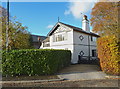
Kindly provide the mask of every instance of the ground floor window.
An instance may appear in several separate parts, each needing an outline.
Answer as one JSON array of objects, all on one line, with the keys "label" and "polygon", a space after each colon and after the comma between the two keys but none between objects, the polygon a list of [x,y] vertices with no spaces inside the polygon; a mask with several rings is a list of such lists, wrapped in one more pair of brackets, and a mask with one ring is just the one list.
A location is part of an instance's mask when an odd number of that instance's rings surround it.
[{"label": "ground floor window", "polygon": [[92,50],[92,57],[96,57],[97,55],[96,50]]}]

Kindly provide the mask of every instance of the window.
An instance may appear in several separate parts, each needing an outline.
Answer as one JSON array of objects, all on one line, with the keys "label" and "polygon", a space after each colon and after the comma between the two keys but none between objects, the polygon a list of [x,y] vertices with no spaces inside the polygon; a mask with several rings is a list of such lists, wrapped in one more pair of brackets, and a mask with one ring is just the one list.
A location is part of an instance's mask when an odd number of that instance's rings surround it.
[{"label": "window", "polygon": [[79,38],[81,41],[85,38],[81,35],[80,34]]},{"label": "window", "polygon": [[57,41],[62,41],[63,40],[62,35],[57,35],[56,40]]},{"label": "window", "polygon": [[84,52],[82,50],[79,54],[81,55],[79,56],[83,56],[84,54]]},{"label": "window", "polygon": [[91,41],[96,41],[96,37],[91,36]]},{"label": "window", "polygon": [[96,57],[97,55],[96,50],[92,50],[92,57]]},{"label": "window", "polygon": [[59,34],[61,35],[57,35],[53,36],[53,42],[62,41],[67,40],[66,37],[66,35],[64,34]]},{"label": "window", "polygon": [[91,35],[91,41],[93,41],[93,37]]}]

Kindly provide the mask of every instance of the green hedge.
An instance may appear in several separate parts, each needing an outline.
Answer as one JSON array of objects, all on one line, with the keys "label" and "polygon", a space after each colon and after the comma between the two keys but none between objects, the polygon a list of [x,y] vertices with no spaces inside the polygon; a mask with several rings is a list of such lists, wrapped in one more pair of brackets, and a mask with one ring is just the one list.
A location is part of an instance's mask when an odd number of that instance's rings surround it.
[{"label": "green hedge", "polygon": [[98,42],[98,56],[100,60],[101,69],[105,72],[105,73],[115,75],[120,75],[120,43],[117,37],[113,35],[109,35],[111,36],[107,36],[99,38],[97,44]]},{"label": "green hedge", "polygon": [[29,75],[44,75],[53,74],[55,73],[62,68],[69,65],[70,64],[71,56],[71,52],[68,50],[61,50],[45,49],[28,49],[26,50],[14,50],[7,52],[2,52],[2,67],[3,75],[5,76],[9,75],[7,76]]}]

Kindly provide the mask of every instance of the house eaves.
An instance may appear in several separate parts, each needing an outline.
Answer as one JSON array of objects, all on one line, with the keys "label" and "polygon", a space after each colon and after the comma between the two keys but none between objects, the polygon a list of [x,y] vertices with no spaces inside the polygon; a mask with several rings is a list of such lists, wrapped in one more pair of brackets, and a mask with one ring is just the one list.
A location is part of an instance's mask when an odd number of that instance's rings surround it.
[{"label": "house eaves", "polygon": [[55,30],[58,30],[56,29],[60,26],[59,23],[64,25],[68,27],[73,29],[75,31],[79,32],[93,36],[100,37],[100,36],[94,33],[90,32],[90,33],[85,31],[80,28],[67,24],[60,22],[56,23],[56,24],[48,34],[47,36],[49,36],[53,34]]}]

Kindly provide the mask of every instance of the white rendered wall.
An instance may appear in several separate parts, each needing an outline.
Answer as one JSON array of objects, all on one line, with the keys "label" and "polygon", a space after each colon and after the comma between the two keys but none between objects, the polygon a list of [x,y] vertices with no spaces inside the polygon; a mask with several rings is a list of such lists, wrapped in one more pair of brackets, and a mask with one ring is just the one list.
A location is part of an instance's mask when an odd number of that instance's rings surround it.
[{"label": "white rendered wall", "polygon": [[81,55],[79,54],[82,50],[84,53],[83,57],[84,56],[88,56],[88,51],[89,53],[88,48],[88,46],[78,45],[74,45],[73,57],[74,61],[72,62],[77,63],[78,63],[78,55]]},{"label": "white rendered wall", "polygon": [[[86,34],[74,31],[73,34],[74,39],[73,42],[75,44],[81,44],[88,45],[88,35],[86,35]],[[83,36],[83,40],[79,40],[81,39],[78,37]]]},{"label": "white rendered wall", "polygon": [[[82,51],[84,52],[84,55],[83,56],[89,56],[89,51],[90,51],[90,56],[92,56],[92,50],[95,50],[96,49],[96,42],[95,41],[91,41],[91,36],[87,34],[81,33],[80,32],[77,32],[75,31],[73,32],[73,38],[74,40],[73,40],[74,47],[73,47],[73,59],[75,60],[71,62],[77,63],[79,59],[78,59],[78,56],[80,52]],[[80,40],[80,38],[79,37],[82,35],[83,36],[83,40]],[[88,45],[90,44],[90,48],[89,47]],[[88,41],[88,38],[89,38],[89,41]],[[88,37],[89,36],[89,37]],[[90,49],[90,50],[89,49]]]}]

